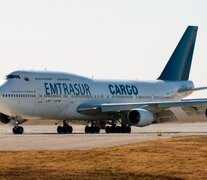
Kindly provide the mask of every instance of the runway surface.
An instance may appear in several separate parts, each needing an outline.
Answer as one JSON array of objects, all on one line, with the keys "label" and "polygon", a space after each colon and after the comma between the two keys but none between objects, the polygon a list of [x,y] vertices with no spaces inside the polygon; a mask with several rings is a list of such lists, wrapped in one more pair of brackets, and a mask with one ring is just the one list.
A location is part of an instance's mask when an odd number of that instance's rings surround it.
[{"label": "runway surface", "polygon": [[[25,130],[24,134],[20,135],[13,135],[12,131],[12,127],[8,125],[0,125],[0,151],[8,151],[31,150],[84,150],[96,148],[101,147],[109,147],[126,144],[138,142],[148,141],[160,139],[169,138],[178,136],[199,135],[207,135],[207,123],[171,123],[157,124],[153,124],[144,128],[132,127],[132,134],[106,134],[104,130],[101,130],[100,134],[84,134],[84,126],[76,125],[73,126],[73,134],[56,134],[56,125],[23,125]],[[158,132],[161,132],[162,136],[158,136]]]}]

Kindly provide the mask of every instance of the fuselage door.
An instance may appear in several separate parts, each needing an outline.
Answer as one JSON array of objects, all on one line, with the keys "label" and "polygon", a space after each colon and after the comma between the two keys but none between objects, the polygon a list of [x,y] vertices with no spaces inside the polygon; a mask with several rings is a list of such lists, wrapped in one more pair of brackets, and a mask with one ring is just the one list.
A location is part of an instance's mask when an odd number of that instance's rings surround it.
[{"label": "fuselage door", "polygon": [[37,102],[39,103],[43,103],[43,95],[40,89],[39,91],[38,89],[37,94]]}]

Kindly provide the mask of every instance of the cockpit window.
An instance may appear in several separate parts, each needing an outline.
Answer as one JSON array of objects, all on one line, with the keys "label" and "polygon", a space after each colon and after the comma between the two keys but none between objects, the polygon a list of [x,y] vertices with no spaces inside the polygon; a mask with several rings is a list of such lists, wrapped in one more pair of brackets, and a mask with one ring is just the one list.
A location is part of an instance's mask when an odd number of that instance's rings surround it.
[{"label": "cockpit window", "polygon": [[7,74],[6,79],[21,79],[19,75],[14,75],[10,74],[12,75],[8,75]]},{"label": "cockpit window", "polygon": [[26,81],[30,81],[29,78],[30,77],[25,76],[24,79]]}]

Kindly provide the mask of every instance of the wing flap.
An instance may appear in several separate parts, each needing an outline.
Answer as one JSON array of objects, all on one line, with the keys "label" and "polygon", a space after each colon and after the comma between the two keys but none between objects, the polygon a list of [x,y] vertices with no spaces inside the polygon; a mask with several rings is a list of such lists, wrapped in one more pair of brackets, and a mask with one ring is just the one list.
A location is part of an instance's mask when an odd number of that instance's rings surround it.
[{"label": "wing flap", "polygon": [[197,115],[201,115],[205,113],[206,107],[200,106],[196,107],[190,106],[185,106],[187,107],[182,107],[182,110],[189,116]]},{"label": "wing flap", "polygon": [[156,113],[157,117],[158,115],[157,122],[170,122],[178,120],[177,119],[174,113],[170,110],[164,110],[158,113]]}]

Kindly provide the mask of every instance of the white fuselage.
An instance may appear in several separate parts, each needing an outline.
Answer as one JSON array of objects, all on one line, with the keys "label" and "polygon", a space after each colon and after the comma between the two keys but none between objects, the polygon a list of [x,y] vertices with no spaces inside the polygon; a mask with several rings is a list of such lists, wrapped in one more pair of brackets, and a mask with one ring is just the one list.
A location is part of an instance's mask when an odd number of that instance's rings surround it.
[{"label": "white fuselage", "polygon": [[9,74],[0,87],[0,112],[10,116],[19,116],[25,118],[53,119],[68,120],[77,120],[107,119],[106,115],[102,116],[91,116],[78,113],[76,109],[80,104],[87,103],[91,104],[104,103],[123,103],[163,101],[172,101],[181,99],[189,95],[189,93],[179,95],[178,90],[183,89],[190,89],[194,87],[193,83],[190,81],[164,81],[160,80],[152,81],[129,81],[95,80],[67,73],[54,72],[17,71]]}]

